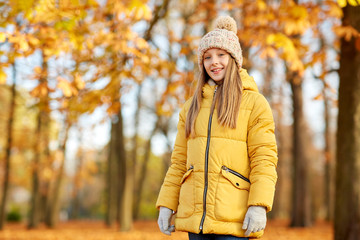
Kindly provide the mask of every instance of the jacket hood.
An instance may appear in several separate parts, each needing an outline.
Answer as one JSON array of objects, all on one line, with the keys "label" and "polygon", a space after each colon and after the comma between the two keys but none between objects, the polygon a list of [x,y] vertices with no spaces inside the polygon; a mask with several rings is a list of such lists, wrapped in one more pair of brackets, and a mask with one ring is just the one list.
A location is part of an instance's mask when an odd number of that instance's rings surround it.
[{"label": "jacket hood", "polygon": [[[241,81],[242,79],[243,90],[247,90],[252,91],[259,92],[258,89],[257,85],[253,78],[254,77],[249,76],[246,69],[241,68],[240,73]],[[214,91],[214,90],[216,86],[210,86],[207,82],[202,89],[204,99],[205,98],[212,98]]]},{"label": "jacket hood", "polygon": [[241,68],[240,72],[240,76],[242,81],[243,86],[243,90],[248,90],[252,91],[259,92],[258,89],[257,85],[253,78],[254,77],[249,76],[246,69]]}]

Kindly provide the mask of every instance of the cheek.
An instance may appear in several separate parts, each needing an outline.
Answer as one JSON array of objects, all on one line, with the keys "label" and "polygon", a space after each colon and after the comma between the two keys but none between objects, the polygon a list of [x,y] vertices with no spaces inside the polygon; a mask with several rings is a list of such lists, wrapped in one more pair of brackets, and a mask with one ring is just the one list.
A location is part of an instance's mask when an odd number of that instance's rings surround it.
[{"label": "cheek", "polygon": [[207,73],[209,73],[209,70],[210,64],[209,64],[206,62],[202,63],[204,64],[204,67]]}]

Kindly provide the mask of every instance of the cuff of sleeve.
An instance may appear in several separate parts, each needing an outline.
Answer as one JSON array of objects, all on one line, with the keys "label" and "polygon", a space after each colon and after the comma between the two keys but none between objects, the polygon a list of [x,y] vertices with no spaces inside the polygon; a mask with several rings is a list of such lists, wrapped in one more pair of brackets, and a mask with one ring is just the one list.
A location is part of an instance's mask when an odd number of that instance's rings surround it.
[{"label": "cuff of sleeve", "polygon": [[[257,186],[251,186],[248,202],[248,207],[251,206],[261,206],[265,207],[267,212],[270,212],[272,209],[273,202],[275,189],[273,185],[270,184],[265,187],[257,188],[255,187]],[[266,185],[264,182],[260,185]]]}]

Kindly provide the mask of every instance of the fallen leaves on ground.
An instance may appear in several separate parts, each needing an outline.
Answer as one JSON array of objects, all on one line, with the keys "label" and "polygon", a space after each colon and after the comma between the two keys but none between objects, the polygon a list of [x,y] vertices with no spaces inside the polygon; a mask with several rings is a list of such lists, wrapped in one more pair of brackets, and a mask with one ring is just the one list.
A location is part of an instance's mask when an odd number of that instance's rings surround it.
[{"label": "fallen leaves on ground", "polygon": [[[42,225],[40,225],[38,229],[27,230],[25,224],[7,224],[2,232],[0,230],[0,240],[86,240],[170,240],[188,240],[187,233],[181,232],[176,232],[169,236],[162,234],[158,229],[156,221],[136,221],[133,228],[130,232],[119,232],[117,226],[113,226],[109,228],[105,226],[104,222],[98,221],[70,221],[68,222],[59,223],[55,229],[49,229]],[[287,239],[296,240],[333,240],[333,231],[330,223],[320,222],[309,228],[288,228],[288,221],[276,220],[269,221],[264,235],[260,240],[283,240]]]}]

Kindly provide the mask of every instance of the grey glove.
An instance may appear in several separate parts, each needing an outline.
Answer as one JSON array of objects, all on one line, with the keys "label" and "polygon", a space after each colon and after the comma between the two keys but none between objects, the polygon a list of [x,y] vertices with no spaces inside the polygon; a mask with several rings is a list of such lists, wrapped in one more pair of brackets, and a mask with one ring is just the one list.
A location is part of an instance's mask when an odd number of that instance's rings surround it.
[{"label": "grey glove", "polygon": [[170,235],[172,234],[170,233],[175,231],[175,226],[173,225],[170,226],[171,220],[172,214],[173,216],[173,212],[171,209],[164,207],[160,207],[160,210],[158,220],[158,225],[160,229],[161,232],[168,235]]},{"label": "grey glove", "polygon": [[248,209],[244,220],[242,229],[247,229],[246,233],[245,231],[245,236],[249,236],[252,232],[257,232],[262,230],[265,229],[267,219],[266,216],[266,208],[262,206],[250,206]]}]

